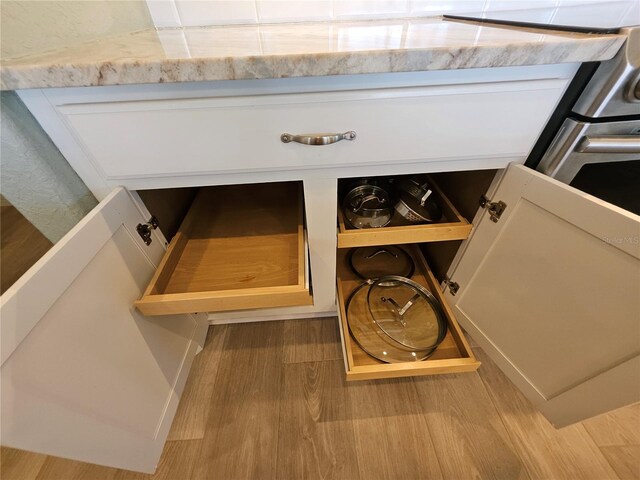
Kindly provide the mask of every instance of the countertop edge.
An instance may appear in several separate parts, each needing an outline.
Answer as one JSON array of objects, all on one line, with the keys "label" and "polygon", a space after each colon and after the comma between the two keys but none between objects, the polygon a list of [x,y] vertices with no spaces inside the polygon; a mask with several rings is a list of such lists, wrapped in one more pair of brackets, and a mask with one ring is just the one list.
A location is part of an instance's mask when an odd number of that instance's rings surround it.
[{"label": "countertop edge", "polygon": [[92,86],[258,79],[360,74],[447,70],[570,63],[608,60],[615,55],[626,39],[621,35],[608,35],[576,40],[572,39],[550,43],[511,43],[477,46],[369,50],[338,52],[180,59],[163,59],[144,61],[130,59],[72,64],[68,63],[52,64],[3,65],[0,69],[0,90],[15,90],[37,88],[86,87]]}]

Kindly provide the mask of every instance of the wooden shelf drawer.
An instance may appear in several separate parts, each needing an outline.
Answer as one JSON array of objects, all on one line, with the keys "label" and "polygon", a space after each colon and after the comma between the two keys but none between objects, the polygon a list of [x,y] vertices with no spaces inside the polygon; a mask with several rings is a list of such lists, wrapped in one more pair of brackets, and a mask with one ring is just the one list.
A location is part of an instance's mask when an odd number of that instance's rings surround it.
[{"label": "wooden shelf drawer", "polygon": [[339,322],[347,380],[364,380],[465,372],[475,371],[481,363],[476,359],[462,331],[438,286],[437,282],[424,257],[416,245],[410,245],[407,249],[416,263],[416,272],[411,279],[424,286],[433,294],[443,307],[448,324],[448,331],[444,340],[430,358],[419,362],[397,363],[384,363],[367,354],[350,335],[346,313],[346,302],[351,292],[363,282],[350,269],[347,258],[348,250],[338,250],[337,282]]},{"label": "wooden shelf drawer", "polygon": [[432,177],[428,176],[431,185],[443,210],[443,220],[437,223],[413,225],[405,221],[396,213],[388,226],[380,228],[358,229],[351,227],[345,220],[342,210],[342,206],[338,204],[338,248],[345,248],[365,246],[387,245],[444,241],[467,239],[472,229],[472,225],[463,217],[434,181]]},{"label": "wooden shelf drawer", "polygon": [[143,296],[135,305],[144,315],[160,315],[181,313],[208,312],[305,305],[313,304],[309,288],[307,258],[303,213],[303,198],[301,184],[287,183],[213,187],[200,189],[178,232],[172,240],[163,259]]}]

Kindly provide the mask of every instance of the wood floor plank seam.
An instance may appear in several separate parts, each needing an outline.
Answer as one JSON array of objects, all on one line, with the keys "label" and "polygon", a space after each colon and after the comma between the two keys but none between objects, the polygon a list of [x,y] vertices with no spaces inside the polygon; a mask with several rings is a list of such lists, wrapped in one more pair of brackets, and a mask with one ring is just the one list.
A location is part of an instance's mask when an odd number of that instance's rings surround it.
[{"label": "wood floor plank seam", "polygon": [[223,354],[209,406],[210,410],[206,432],[197,455],[198,463],[194,469],[193,477],[200,480],[218,479],[249,479],[258,478],[267,480],[276,477],[276,453],[279,426],[276,422],[279,416],[283,377],[283,321],[229,325],[223,348]]},{"label": "wood floor plank seam", "polygon": [[[425,417],[425,422],[427,430],[431,443],[435,444],[434,438],[430,426],[429,428],[429,423]],[[444,479],[444,471],[443,467],[442,462],[439,456],[436,451],[436,459],[438,466],[438,468]],[[416,379],[412,377],[411,385],[412,383],[413,388],[416,394],[419,399],[420,393],[416,384]],[[424,411],[420,414],[424,417]]]},{"label": "wood floor plank seam", "polygon": [[601,452],[621,480],[638,480],[640,477],[640,445],[625,444],[623,445],[609,445],[600,447]]},{"label": "wood floor plank seam", "polygon": [[[592,443],[594,447],[601,455],[604,460],[611,468],[616,474],[616,480],[625,480],[621,479],[615,467],[607,456],[603,451],[603,447],[599,446],[584,424],[582,422],[576,425],[576,426],[584,432],[584,436]],[[639,476],[636,480],[640,480]]]},{"label": "wood floor plank seam", "polygon": [[[525,469],[530,478],[534,478],[533,474],[527,465],[526,459],[523,457],[518,448],[516,448],[514,433],[506,422],[495,400],[482,376],[478,374],[479,379],[480,378],[481,382],[480,382],[485,392],[492,404],[498,415],[498,417],[508,435],[513,450],[518,458]],[[476,348],[481,348],[479,347],[473,347]]]},{"label": "wood floor plank seam", "polygon": [[[558,430],[553,427],[535,408],[488,357],[482,348],[476,350],[478,358],[482,360],[485,368],[479,374],[504,423],[508,425],[507,431],[511,436],[517,452],[522,451],[523,464],[532,479],[546,478],[574,480],[574,478],[598,480],[619,480],[618,476],[582,424],[576,424]],[[514,425],[510,425],[507,418],[504,414],[505,406],[498,403],[503,399],[511,407],[520,408],[518,416],[514,416]],[[529,442],[529,436],[524,431],[532,427],[537,429]],[[500,387],[507,389],[500,393],[495,389]],[[544,474],[544,470],[551,470],[554,474]],[[504,384],[492,386],[491,381]],[[522,435],[517,435],[515,430],[522,430]],[[538,472],[531,470],[534,466],[541,470]],[[525,452],[531,455],[527,458],[524,457]],[[540,461],[541,455],[544,460]]]},{"label": "wood floor plank seam", "polygon": [[[599,446],[598,448],[606,460],[613,470],[616,470],[616,469],[615,466],[609,458],[608,458],[603,449],[606,447],[601,447]],[[618,480],[624,480],[620,478],[620,476],[617,471],[616,472],[616,473],[618,476]]]},{"label": "wood floor plank seam", "polygon": [[[491,390],[482,375],[479,375],[481,383],[491,402],[498,413],[498,416],[504,427],[510,440],[516,454],[520,460],[530,478],[535,479],[535,472],[531,471],[526,460],[516,446],[516,441],[515,434],[505,419],[501,410],[494,397]],[[474,350],[481,348],[479,347],[474,347]]]},{"label": "wood floor plank seam", "polygon": [[431,435],[441,469],[445,478],[472,478],[512,480],[530,480],[529,475],[498,412],[486,391],[477,372],[466,374],[447,375],[414,379],[424,410],[426,407],[427,426]]},{"label": "wood floor plank seam", "polygon": [[[278,463],[280,458],[279,455],[281,428],[281,422],[282,418],[281,411],[282,397],[280,396],[278,401],[278,405],[277,432],[275,443],[276,444],[275,451],[275,476],[276,480],[278,479],[278,475],[279,467]],[[282,365],[282,373],[281,378],[280,393],[283,390],[285,381],[284,374],[285,363],[284,354],[284,341],[283,344],[283,355],[281,363]]]},{"label": "wood floor plank seam", "polygon": [[[210,412],[203,400],[209,400],[215,387],[227,330],[226,324],[215,328],[210,328],[207,334],[205,344],[203,349],[194,360],[173,424],[168,436],[168,440],[190,440],[203,439]],[[200,398],[207,395],[209,393],[209,398]]]},{"label": "wood floor plank seam", "polygon": [[283,480],[303,478],[308,479],[333,479],[358,480],[357,463],[353,461],[356,457],[351,407],[341,374],[343,364],[335,359],[333,362],[290,363],[285,365],[283,396],[280,406],[280,422],[278,450],[277,478]]},{"label": "wood floor plank seam", "polygon": [[601,415],[584,421],[583,424],[594,441],[600,447],[607,446],[640,445],[640,402],[612,411],[605,415]]}]

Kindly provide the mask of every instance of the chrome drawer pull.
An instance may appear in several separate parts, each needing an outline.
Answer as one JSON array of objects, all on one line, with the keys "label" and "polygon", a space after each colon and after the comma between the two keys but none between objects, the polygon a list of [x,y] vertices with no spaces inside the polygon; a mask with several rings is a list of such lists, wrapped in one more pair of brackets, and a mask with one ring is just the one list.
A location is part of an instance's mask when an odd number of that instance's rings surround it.
[{"label": "chrome drawer pull", "polygon": [[287,133],[282,134],[280,138],[283,143],[297,142],[298,143],[308,145],[327,145],[335,143],[342,140],[354,140],[356,136],[355,131],[350,131],[343,133],[315,134],[294,135]]},{"label": "chrome drawer pull", "polygon": [[640,153],[640,135],[610,135],[608,136],[585,136],[575,150],[582,153],[626,154],[631,154]]}]

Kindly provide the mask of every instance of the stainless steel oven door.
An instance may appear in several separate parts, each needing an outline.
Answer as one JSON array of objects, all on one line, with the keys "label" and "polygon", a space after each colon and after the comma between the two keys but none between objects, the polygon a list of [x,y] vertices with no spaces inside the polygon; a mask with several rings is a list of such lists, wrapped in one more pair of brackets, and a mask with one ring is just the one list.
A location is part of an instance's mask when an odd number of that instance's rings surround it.
[{"label": "stainless steel oven door", "polygon": [[537,170],[560,181],[569,184],[585,164],[640,160],[640,119],[601,123],[590,123],[567,119],[563,124],[554,140],[538,165]]},{"label": "stainless steel oven door", "polygon": [[628,35],[627,42],[613,59],[603,62],[598,68],[574,106],[572,111],[585,117],[596,118],[640,114],[640,27],[633,27],[621,31]]}]

